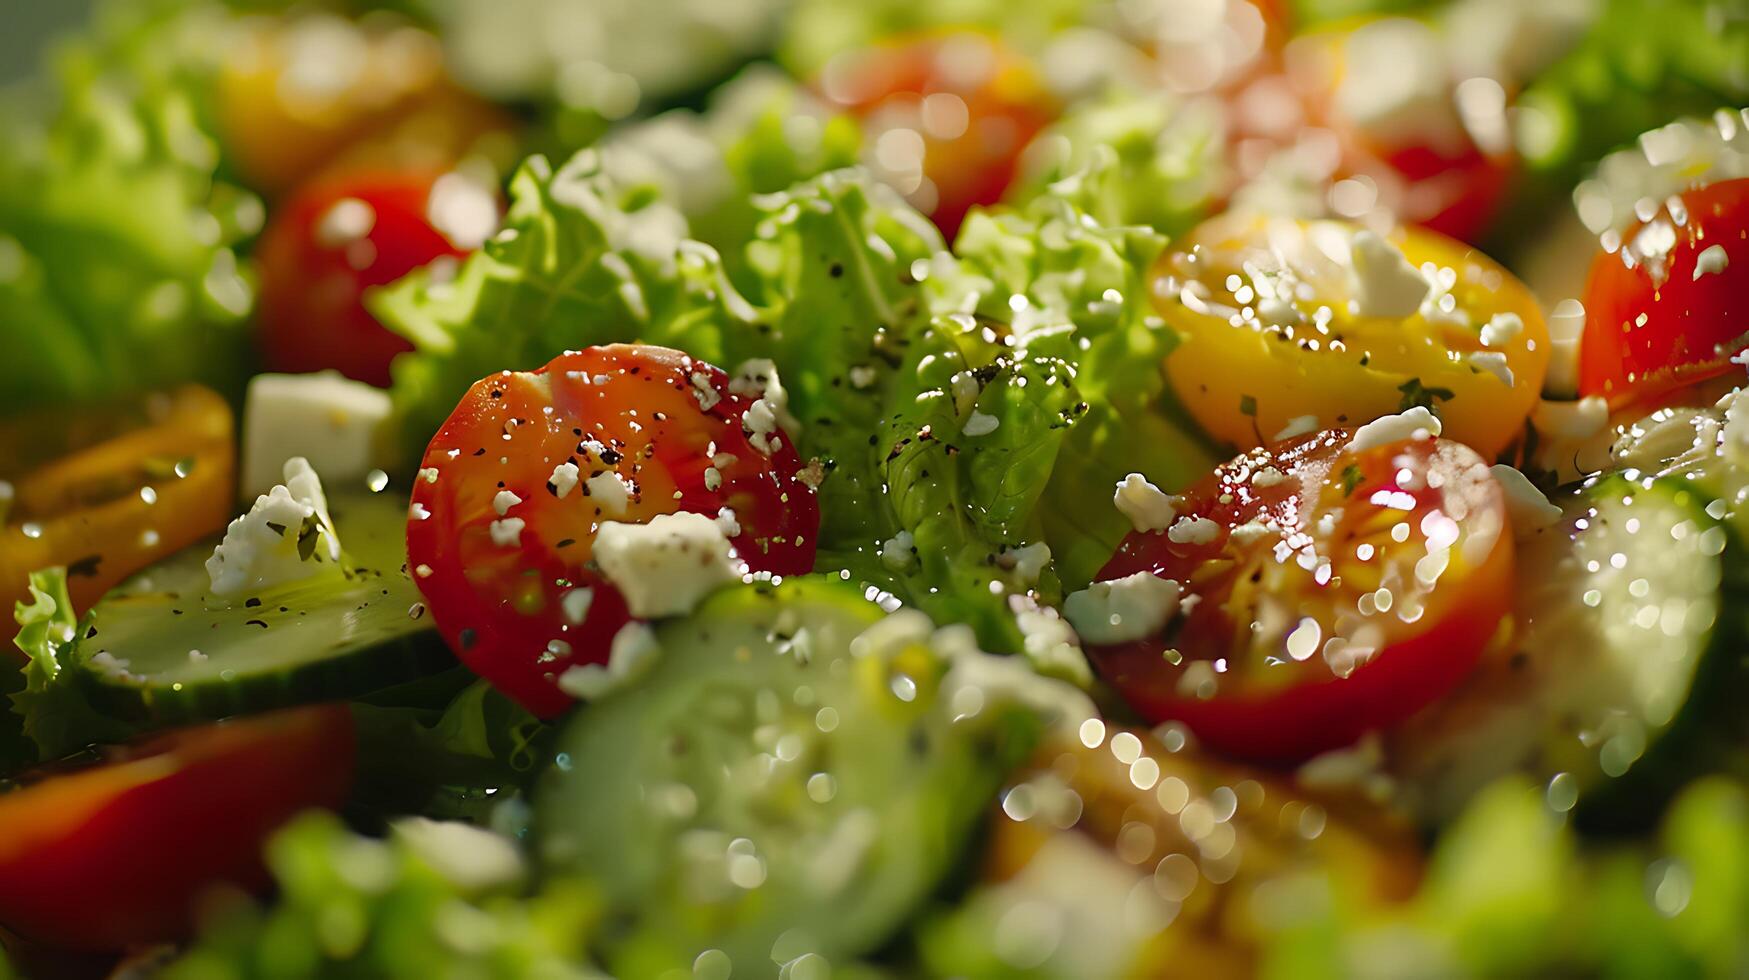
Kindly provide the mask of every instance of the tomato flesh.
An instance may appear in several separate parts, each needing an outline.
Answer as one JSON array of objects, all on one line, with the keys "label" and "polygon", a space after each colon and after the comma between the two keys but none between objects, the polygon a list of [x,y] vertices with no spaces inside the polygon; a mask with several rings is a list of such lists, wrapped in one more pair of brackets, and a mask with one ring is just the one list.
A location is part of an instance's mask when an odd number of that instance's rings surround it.
[{"label": "tomato flesh", "polygon": [[351,786],[355,752],[351,715],[343,705],[304,708],[171,732],[130,745],[104,749],[104,764],[46,777],[0,795],[0,925],[34,941],[75,949],[108,949],[179,938],[187,933],[193,902],[203,890],[219,882],[256,889],[268,884],[260,849],[272,830],[306,807],[339,807]]},{"label": "tomato flesh", "polygon": [[[560,713],[573,702],[556,684],[567,667],[607,661],[614,635],[630,618],[623,598],[590,564],[594,536],[602,521],[639,522],[682,510],[719,518],[726,509],[740,529],[728,538],[750,571],[786,575],[812,570],[820,510],[800,458],[787,436],[777,435],[769,456],[752,442],[742,422],[756,399],[733,391],[727,373],[672,349],[640,345],[617,345],[564,353],[536,372],[501,372],[476,383],[432,441],[414,485],[408,528],[409,563],[439,628],[463,661],[511,697],[542,716]],[[592,496],[586,483],[596,477],[626,489],[623,507]],[[590,588],[586,614],[576,623],[564,611],[569,592]],[[580,483],[560,496],[554,470],[574,464]],[[521,522],[510,536],[505,520]]]},{"label": "tomato flesh", "polygon": [[1734,370],[1729,359],[1749,347],[1749,182],[1742,178],[1715,183],[1686,192],[1666,202],[1652,218],[1630,230],[1616,250],[1600,252],[1593,261],[1585,291],[1586,324],[1580,348],[1580,395],[1601,395],[1617,406],[1661,395]]},{"label": "tomato flesh", "polygon": [[950,241],[971,207],[997,203],[1013,179],[1023,149],[1056,114],[1034,68],[1022,57],[984,34],[961,32],[901,39],[848,54],[829,64],[820,83],[828,99],[862,119],[874,168],[935,222]]},{"label": "tomato flesh", "polygon": [[1481,457],[1449,440],[1412,439],[1352,452],[1346,430],[1329,431],[1240,455],[1184,495],[1179,519],[1211,520],[1218,529],[1207,540],[1175,542],[1167,531],[1133,532],[1097,577],[1106,581],[1144,572],[1181,583],[1185,598],[1161,635],[1088,650],[1092,661],[1138,711],[1153,721],[1179,720],[1212,748],[1255,761],[1284,764],[1351,743],[1368,731],[1390,727],[1449,690],[1473,665],[1508,611],[1513,579],[1513,552],[1501,491]]},{"label": "tomato flesh", "polygon": [[333,368],[352,379],[383,387],[390,383],[390,361],[413,345],[384,328],[363,304],[366,289],[391,283],[441,257],[461,258],[489,234],[496,219],[496,206],[489,194],[458,175],[423,172],[384,171],[355,173],[321,180],[299,191],[274,214],[260,244],[261,296],[258,341],[268,370],[299,374]]}]

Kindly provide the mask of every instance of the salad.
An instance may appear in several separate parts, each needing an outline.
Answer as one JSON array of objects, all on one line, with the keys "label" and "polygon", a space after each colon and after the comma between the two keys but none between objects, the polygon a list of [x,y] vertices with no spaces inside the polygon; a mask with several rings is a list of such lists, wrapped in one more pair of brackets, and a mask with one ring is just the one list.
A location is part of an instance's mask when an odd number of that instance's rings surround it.
[{"label": "salad", "polygon": [[1741,977],[1749,973],[1749,180],[1749,7],[1738,0],[1036,0],[699,2],[107,0],[0,102],[0,605],[15,611],[17,651],[0,673],[0,977],[471,978]]}]

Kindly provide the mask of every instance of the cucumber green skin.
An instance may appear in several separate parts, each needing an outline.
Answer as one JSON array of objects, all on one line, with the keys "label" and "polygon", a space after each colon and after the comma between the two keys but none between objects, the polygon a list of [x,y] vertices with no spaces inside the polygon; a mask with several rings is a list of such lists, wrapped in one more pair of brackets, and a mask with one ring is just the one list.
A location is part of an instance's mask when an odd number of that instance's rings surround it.
[{"label": "cucumber green skin", "polygon": [[[1576,826],[1587,832],[1603,834],[1639,834],[1655,826],[1669,801],[1687,784],[1707,773],[1728,772],[1749,780],[1749,512],[1738,510],[1727,514],[1719,524],[1731,535],[1722,557],[1718,615],[1696,669],[1687,701],[1671,723],[1623,777],[1601,781],[1582,794],[1575,815]],[[1718,499],[1719,488],[1704,478],[1690,483],[1705,499]]]},{"label": "cucumber green skin", "polygon": [[[1563,522],[1520,544],[1520,627],[1515,654],[1484,662],[1459,688],[1391,733],[1386,740],[1386,771],[1404,785],[1408,806],[1429,823],[1440,824],[1458,813],[1471,795],[1496,778],[1518,771],[1544,781],[1563,774],[1578,824],[1591,831],[1639,831],[1654,821],[1673,791],[1694,776],[1744,752],[1715,745],[1728,727],[1741,725],[1745,649],[1749,641],[1749,569],[1742,542],[1705,509],[1714,495],[1684,477],[1663,476],[1649,486],[1609,475],[1569,497]],[[1689,573],[1715,606],[1711,623],[1697,630],[1691,618],[1685,632],[1633,661],[1638,650],[1584,631],[1622,620],[1626,573],[1596,577],[1560,561],[1607,560],[1622,537],[1582,539],[1582,546],[1566,545],[1573,519],[1594,508],[1589,535],[1604,521],[1653,517],[1655,510],[1626,511],[1617,506],[1623,496],[1641,503],[1662,500],[1670,523],[1686,522],[1694,528],[1674,576],[1653,576],[1651,603],[1662,593],[1692,598],[1675,579]],[[1617,776],[1604,771],[1598,744],[1584,744],[1579,734],[1603,718],[1625,711],[1646,740],[1644,750]],[[1623,686],[1636,668],[1673,649],[1683,652],[1675,673],[1656,675],[1659,682],[1673,684],[1670,712],[1657,721]],[[1724,552],[1708,556],[1692,546],[1705,533],[1726,534]],[[1645,539],[1623,549],[1635,555],[1677,547],[1673,542]],[[1581,602],[1581,594],[1594,586],[1608,586],[1595,615]]]},{"label": "cucumber green skin", "polygon": [[[349,578],[294,583],[259,594],[259,605],[210,597],[204,562],[218,540],[204,541],[123,582],[83,616],[69,662],[77,683],[96,708],[143,726],[189,723],[305,703],[355,697],[455,666],[454,658],[432,628],[430,617],[409,615],[422,598],[404,568],[405,501],[391,494],[337,496],[331,508],[344,546]],[[124,676],[92,661],[102,651],[129,663]],[[188,651],[200,650],[207,659],[195,662]]]},{"label": "cucumber green skin", "polygon": [[[903,703],[870,675],[879,658],[851,656],[848,643],[882,615],[853,588],[833,581],[791,579],[780,585],[730,588],[713,596],[691,617],[658,627],[660,650],[648,674],[581,711],[559,738],[557,762],[537,791],[534,828],[546,877],[580,877],[603,894],[608,910],[601,953],[615,976],[652,976],[688,967],[702,951],[718,948],[730,955],[735,977],[776,976],[782,960],[811,951],[839,964],[886,941],[953,868],[1009,768],[1028,753],[1038,734],[1035,721],[1006,716],[975,733],[956,728],[924,678],[915,702]],[[829,735],[813,730],[795,763],[779,763],[769,791],[749,790],[740,765],[761,752],[749,730],[725,722],[729,706],[758,712],[760,700],[785,707],[778,730],[796,733],[813,724],[819,707],[833,706],[841,721]],[[824,837],[853,830],[869,835],[860,860],[832,865],[850,875],[835,887],[813,888]],[[733,838],[749,838],[766,866],[764,882],[739,890],[710,861]],[[678,783],[689,786],[697,803],[693,817],[660,814],[643,791]],[[772,632],[804,625],[814,642],[806,664],[776,649]],[[829,803],[814,802],[802,787],[815,766],[839,780]],[[709,856],[692,861],[688,843],[709,840]],[[794,708],[796,688],[805,684],[814,694],[804,706]]]}]

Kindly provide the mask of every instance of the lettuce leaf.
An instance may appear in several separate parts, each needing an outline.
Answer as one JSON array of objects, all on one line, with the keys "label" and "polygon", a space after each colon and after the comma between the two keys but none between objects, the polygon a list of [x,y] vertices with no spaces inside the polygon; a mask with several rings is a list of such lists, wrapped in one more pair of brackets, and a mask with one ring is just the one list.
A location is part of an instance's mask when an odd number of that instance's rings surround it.
[{"label": "lettuce leaf", "polygon": [[51,761],[94,743],[120,741],[134,734],[134,728],[95,709],[84,696],[62,662],[75,636],[78,624],[67,589],[66,568],[56,567],[30,573],[30,602],[19,602],[13,615],[20,628],[13,642],[28,658],[22,670],[23,687],[12,694],[13,712],[21,719],[20,730],[34,750],[29,759],[11,761]]},{"label": "lettuce leaf", "polygon": [[797,183],[856,163],[862,140],[859,124],[847,115],[838,114],[788,76],[768,65],[755,65],[714,91],[705,110],[677,109],[617,130],[601,147],[605,170],[623,183],[651,183],[687,217],[691,237],[717,248],[733,280],[744,289],[751,285],[746,275],[745,250],[761,214],[753,197],[782,192]]},{"label": "lettuce leaf", "polygon": [[57,403],[199,379],[227,390],[240,387],[246,348],[242,324],[253,303],[252,285],[233,247],[260,227],[262,208],[254,197],[215,178],[219,162],[217,147],[202,111],[202,65],[212,57],[218,15],[203,5],[155,2],[102,7],[93,30],[61,51],[51,83],[0,111],[0,126],[8,135],[0,147],[0,299],[10,315],[0,319],[0,414],[39,403]]},{"label": "lettuce leaf", "polygon": [[464,263],[451,281],[443,281],[430,266],[370,295],[371,308],[387,326],[411,340],[417,350],[395,361],[393,393],[405,456],[416,456],[472,383],[494,370],[533,370],[566,349],[637,340],[681,348],[706,360],[721,360],[723,332],[732,324],[749,324],[756,315],[729,283],[715,249],[686,238],[686,221],[647,186],[624,187],[603,172],[600,154],[585,150],[556,171],[540,155],[527,159],[510,181],[511,201],[503,230]]},{"label": "lettuce leaf", "polygon": [[482,681],[476,679],[439,710],[354,702],[352,712],[358,736],[358,777],[351,802],[353,813],[404,814],[487,823],[494,819],[503,801],[519,796],[549,760],[553,729]]},{"label": "lettuce leaf", "polygon": [[605,976],[588,966],[584,950],[598,916],[597,902],[576,887],[556,886],[525,898],[526,869],[515,842],[470,825],[413,818],[396,824],[386,839],[354,835],[334,815],[312,812],[281,829],[267,846],[267,861],[277,886],[277,901],[268,909],[241,899],[209,916],[197,941],[161,974],[171,980],[242,980],[248,978],[368,977],[445,980],[478,977],[542,978],[546,980],[591,980]]},{"label": "lettuce leaf", "polygon": [[[1107,179],[1085,180],[1055,190],[1097,221],[1108,226],[1145,225],[1167,235],[1182,234],[1213,210],[1232,178],[1225,161],[1225,125],[1220,108],[1211,102],[1182,99],[1164,91],[1135,91],[1116,86],[1100,96],[1071,106],[1058,121],[1041,133],[1024,155],[1022,173],[1006,196],[1009,202],[1022,205],[1069,178],[1095,167],[1107,167],[1116,171]],[[1098,147],[1110,148],[1109,160],[1095,159],[1106,153]]]},{"label": "lettuce leaf", "polygon": [[1749,105],[1749,6],[1739,2],[1721,4],[1703,0],[1604,0],[1586,35],[1567,54],[1541,74],[1518,99],[1516,143],[1528,166],[1548,179],[1536,187],[1562,197],[1580,167],[1633,140],[1640,134],[1685,114],[1707,118],[1717,107]]},{"label": "lettuce leaf", "polygon": [[936,307],[1013,324],[1017,349],[1054,355],[1070,366],[1082,409],[1077,413],[1043,482],[1037,510],[1044,541],[1050,546],[1064,589],[1081,588],[1110,555],[1130,525],[1109,503],[1113,487],[1126,473],[1139,471],[1167,490],[1177,490],[1211,470],[1218,458],[1174,400],[1160,367],[1176,340],[1153,310],[1148,290],[1151,271],[1166,241],[1150,227],[1100,224],[1076,203],[1103,196],[1105,184],[1125,179],[1112,152],[1100,149],[1087,169],[1059,182],[1022,209],[972,214],[956,242],[957,268],[932,280]]}]

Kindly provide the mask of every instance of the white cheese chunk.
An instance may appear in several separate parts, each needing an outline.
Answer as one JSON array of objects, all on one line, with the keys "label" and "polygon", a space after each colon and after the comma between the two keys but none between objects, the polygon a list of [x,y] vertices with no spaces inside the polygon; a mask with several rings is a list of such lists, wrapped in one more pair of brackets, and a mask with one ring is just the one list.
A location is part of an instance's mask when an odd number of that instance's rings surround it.
[{"label": "white cheese chunk", "polygon": [[1532,412],[1532,424],[1541,435],[1555,439],[1568,440],[1587,439],[1602,432],[1609,423],[1609,405],[1603,397],[1594,395],[1575,401],[1540,400]]},{"label": "white cheese chunk", "polygon": [[1485,347],[1499,347],[1509,343],[1523,332],[1524,326],[1521,316],[1510,312],[1502,312],[1494,315],[1483,327],[1480,333],[1480,340]]},{"label": "white cheese chunk", "polygon": [[1036,584],[1041,573],[1052,557],[1050,547],[1043,542],[1037,542],[1012,549],[1005,549],[1000,557],[1003,562],[1011,564],[1016,580],[1025,587]]},{"label": "white cheese chunk", "polygon": [[1407,439],[1417,439],[1441,435],[1442,430],[1441,421],[1427,407],[1416,406],[1408,410],[1394,415],[1383,417],[1361,426],[1354,434],[1348,446],[1349,452],[1358,452],[1387,445]]},{"label": "white cheese chunk", "polygon": [[1139,473],[1131,473],[1116,485],[1113,501],[1118,510],[1129,519],[1134,529],[1139,532],[1156,532],[1169,528],[1176,517],[1180,498],[1165,493]]},{"label": "white cheese chunk", "polygon": [[603,515],[610,517],[619,517],[625,514],[629,497],[628,487],[616,471],[608,470],[589,477],[585,482],[585,494],[596,507],[600,508]]},{"label": "white cheese chunk", "polygon": [[890,570],[896,572],[906,572],[916,567],[916,555],[914,549],[914,538],[911,532],[902,530],[882,543],[880,551],[880,558],[883,565]]},{"label": "white cheese chunk", "polygon": [[1167,532],[1167,537],[1172,543],[1181,544],[1201,545],[1210,543],[1218,536],[1220,528],[1218,523],[1208,518],[1197,516],[1186,516],[1178,519]]},{"label": "white cheese chunk", "polygon": [[1723,246],[1719,244],[1714,244],[1701,251],[1697,256],[1695,266],[1692,275],[1692,280],[1697,281],[1705,275],[1718,274],[1726,270],[1729,265],[1729,257]]},{"label": "white cheese chunk", "polygon": [[1478,351],[1469,354],[1467,360],[1473,368],[1493,375],[1509,388],[1514,385],[1514,376],[1507,363],[1507,354],[1499,351]]},{"label": "white cheese chunk", "polygon": [[522,498],[512,491],[505,489],[498,492],[494,497],[492,502],[495,512],[501,517],[506,515],[510,509],[522,502]]},{"label": "white cheese chunk", "polygon": [[1432,286],[1419,270],[1412,265],[1401,250],[1380,236],[1370,231],[1359,231],[1354,236],[1352,242],[1354,292],[1357,315],[1369,317],[1401,318],[1416,314]]},{"label": "white cheese chunk", "polygon": [[717,521],[710,517],[689,511],[656,516],[648,524],[602,522],[594,543],[594,558],[604,577],[621,592],[632,615],[647,618],[689,613],[701,598],[726,583],[738,580],[743,571]]},{"label": "white cheese chunk", "polygon": [[548,484],[557,499],[563,499],[576,488],[580,480],[580,469],[575,463],[567,461],[556,465],[549,478]]},{"label": "white cheese chunk", "polygon": [[995,431],[999,427],[1000,419],[995,416],[986,414],[974,409],[969,418],[963,426],[962,431],[967,437],[977,437],[987,435]]},{"label": "white cheese chunk", "polygon": [[1577,394],[1577,386],[1580,345],[1586,322],[1586,311],[1578,300],[1566,299],[1556,305],[1548,317],[1550,357],[1543,387],[1544,395],[1553,398],[1571,398]]},{"label": "white cheese chunk", "polygon": [[1320,429],[1320,421],[1317,415],[1303,415],[1291,418],[1283,429],[1274,434],[1273,441],[1281,441],[1312,433]]},{"label": "white cheese chunk", "polygon": [[568,625],[577,626],[584,622],[592,605],[595,591],[589,587],[576,587],[568,590],[561,595],[560,602],[562,614]]},{"label": "white cheese chunk", "polygon": [[1176,613],[1183,593],[1178,581],[1158,577],[1148,572],[1139,572],[1123,578],[1092,583],[1087,589],[1070,594],[1064,601],[1063,614],[1084,641],[1096,644],[1112,644],[1145,638],[1159,633]]},{"label": "white cheese chunk", "polygon": [[652,665],[660,650],[654,631],[644,622],[630,622],[621,627],[611,642],[608,662],[605,666],[598,664],[573,665],[565,670],[557,679],[560,689],[580,699],[595,700],[623,686],[640,675]]},{"label": "white cheese chunk", "polygon": [[1494,464],[1490,470],[1503,489],[1509,519],[1515,532],[1524,533],[1551,526],[1558,521],[1562,513],[1561,509],[1549,501],[1521,471],[1507,464]]},{"label": "white cheese chunk", "polygon": [[245,500],[267,492],[280,481],[281,468],[291,457],[304,457],[333,484],[363,479],[379,462],[378,442],[391,409],[389,394],[379,389],[345,378],[335,371],[304,375],[262,374],[250,380],[245,400],[240,491]]},{"label": "white cheese chunk", "polygon": [[284,482],[258,497],[248,512],[229,523],[224,538],[205,563],[213,595],[234,596],[304,579],[331,570],[338,571],[341,548],[319,479],[303,457],[296,457],[283,463]]}]

